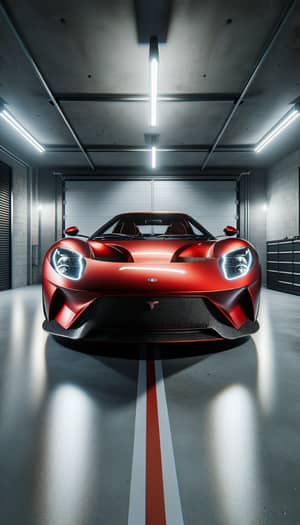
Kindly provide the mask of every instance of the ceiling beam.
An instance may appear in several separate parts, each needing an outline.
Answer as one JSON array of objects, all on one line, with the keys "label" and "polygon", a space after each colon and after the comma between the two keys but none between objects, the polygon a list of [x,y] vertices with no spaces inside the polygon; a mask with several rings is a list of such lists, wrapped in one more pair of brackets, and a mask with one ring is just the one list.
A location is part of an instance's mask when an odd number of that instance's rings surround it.
[{"label": "ceiling beam", "polygon": [[222,126],[202,163],[201,170],[205,169],[213,153],[214,153],[224,134],[232,120],[241,102],[245,97],[256,76],[270,52],[289,17],[297,4],[297,0],[291,0],[282,13],[274,28],[270,37],[265,46],[243,88],[238,99],[235,102],[231,110]]},{"label": "ceiling beam", "polygon": [[[56,100],[60,102],[68,101],[66,102],[148,102],[150,97],[146,94],[122,93],[117,94],[109,93],[105,93],[101,94],[97,93],[58,93],[54,95]],[[239,99],[240,93],[186,93],[178,94],[161,94],[158,98],[158,102],[234,102]]]},{"label": "ceiling beam", "polygon": [[17,155],[2,145],[0,145],[0,152],[4,153],[4,154],[12,160],[16,161],[19,164],[27,168],[31,168],[31,166]]},{"label": "ceiling beam", "polygon": [[97,167],[94,173],[86,173],[83,168],[63,167],[53,171],[53,175],[61,177],[66,180],[73,180],[79,177],[84,177],[85,180],[94,180],[100,177],[104,179],[115,177],[118,181],[123,178],[133,180],[137,179],[141,180],[142,178],[151,180],[154,178],[163,180],[169,178],[182,180],[183,172],[185,180],[202,179],[208,178],[232,180],[239,178],[242,174],[249,173],[249,168],[233,166],[214,168],[209,168],[202,173],[198,166],[183,165],[181,166],[168,166],[160,167],[158,171],[154,174],[152,169],[143,165],[139,166],[122,167],[110,166],[106,165]]},{"label": "ceiling beam", "polygon": [[[122,152],[126,153],[131,152],[146,152],[150,151],[150,148],[145,146],[125,145],[107,145],[103,144],[99,145],[95,144],[85,145],[85,150],[90,153],[109,153]],[[203,145],[199,144],[197,145],[162,145],[157,148],[157,151],[162,152],[208,152],[210,147],[209,145]],[[253,153],[254,149],[254,145],[249,144],[241,145],[236,144],[232,145],[222,145],[217,147],[216,152],[227,153],[237,153],[246,152]],[[45,145],[46,151],[49,153],[61,153],[63,152],[68,153],[79,152],[75,145]]]},{"label": "ceiling beam", "polygon": [[79,149],[85,157],[91,169],[94,171],[95,167],[92,161],[82,145],[79,138],[59,104],[54,95],[46,79],[33,56],[31,52],[15,22],[12,16],[4,2],[0,2],[0,12],[14,35],[20,46],[24,54],[30,63],[54,106],[70,132]]}]

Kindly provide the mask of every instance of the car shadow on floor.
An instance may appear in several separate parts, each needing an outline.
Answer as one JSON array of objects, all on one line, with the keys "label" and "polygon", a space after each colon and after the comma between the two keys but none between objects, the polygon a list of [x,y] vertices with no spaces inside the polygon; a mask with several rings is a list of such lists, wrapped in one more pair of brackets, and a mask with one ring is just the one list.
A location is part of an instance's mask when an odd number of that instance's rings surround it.
[{"label": "car shadow on floor", "polygon": [[154,343],[141,344],[135,343],[100,343],[81,341],[76,341],[54,337],[55,340],[58,344],[78,352],[95,356],[109,357],[110,358],[135,360],[144,359],[177,359],[191,357],[200,357],[215,353],[224,352],[240,346],[251,339],[249,336],[234,340],[225,340],[197,343],[166,343],[162,344]]},{"label": "car shadow on floor", "polygon": [[[54,358],[53,353],[54,349],[56,357],[55,361],[58,366],[57,359],[60,360],[60,350],[66,350],[61,357],[63,369],[65,369],[64,360],[73,361],[80,356],[82,364],[88,365],[93,360],[133,381],[137,381],[138,362],[141,360],[162,360],[165,364],[164,368],[165,376],[170,376],[193,366],[207,359],[211,359],[218,354],[224,354],[235,350],[238,352],[246,352],[247,355],[251,354],[251,361],[256,359],[256,354],[254,340],[250,337],[246,337],[231,341],[223,341],[199,343],[141,344],[113,344],[78,342],[60,339],[49,336],[47,343],[47,358],[48,366],[52,368],[51,364]],[[82,366],[81,374],[84,374],[85,366]]]}]

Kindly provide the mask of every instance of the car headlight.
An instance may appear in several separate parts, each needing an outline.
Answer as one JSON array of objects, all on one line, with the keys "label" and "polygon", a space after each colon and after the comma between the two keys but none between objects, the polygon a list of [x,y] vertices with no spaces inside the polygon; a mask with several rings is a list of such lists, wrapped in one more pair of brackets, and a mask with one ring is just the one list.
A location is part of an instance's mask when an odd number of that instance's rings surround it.
[{"label": "car headlight", "polygon": [[222,272],[226,279],[232,280],[243,276],[247,274],[252,266],[253,260],[253,256],[249,248],[242,248],[227,253],[223,255],[220,259],[220,264]]},{"label": "car headlight", "polygon": [[60,276],[66,277],[73,280],[77,280],[81,278],[86,265],[85,260],[82,255],[78,253],[68,249],[62,248],[57,248],[52,252],[51,259],[51,265]]}]

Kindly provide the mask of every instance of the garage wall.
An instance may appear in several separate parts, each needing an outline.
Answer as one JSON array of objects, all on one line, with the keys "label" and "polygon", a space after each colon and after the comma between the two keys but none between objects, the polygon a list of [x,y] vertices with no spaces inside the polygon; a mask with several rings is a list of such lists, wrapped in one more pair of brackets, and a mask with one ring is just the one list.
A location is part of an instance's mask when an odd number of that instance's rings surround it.
[{"label": "garage wall", "polygon": [[300,149],[277,163],[268,170],[267,185],[267,199],[268,203],[267,224],[267,228],[266,235],[268,240],[272,240],[281,239],[285,237],[292,237],[299,234],[299,192],[298,183],[300,160]]},{"label": "garage wall", "polygon": [[12,287],[14,288],[27,285],[29,271],[28,267],[29,263],[28,258],[28,230],[29,226],[28,221],[30,217],[28,203],[29,203],[28,194],[28,183],[30,176],[30,170],[17,162],[4,153],[0,152],[0,160],[4,163],[11,167],[12,173],[12,193],[13,195],[12,202]]},{"label": "garage wall", "polygon": [[59,176],[53,174],[53,170],[45,169],[34,169],[32,177],[32,214],[31,218],[32,252],[32,283],[39,283],[41,280],[41,268],[44,255],[50,245],[58,239],[62,237],[62,182]]},{"label": "garage wall", "polygon": [[12,205],[12,226],[13,230],[12,243],[12,287],[25,286],[28,282],[28,222],[30,213],[28,205],[28,170],[20,166],[13,166],[12,187],[13,198]]},{"label": "garage wall", "polygon": [[265,209],[265,205],[267,201],[266,190],[267,172],[262,169],[256,169],[241,176],[240,183],[240,233],[242,237],[248,240],[254,245],[258,252],[261,262],[263,283],[266,279],[266,235],[267,213]]}]

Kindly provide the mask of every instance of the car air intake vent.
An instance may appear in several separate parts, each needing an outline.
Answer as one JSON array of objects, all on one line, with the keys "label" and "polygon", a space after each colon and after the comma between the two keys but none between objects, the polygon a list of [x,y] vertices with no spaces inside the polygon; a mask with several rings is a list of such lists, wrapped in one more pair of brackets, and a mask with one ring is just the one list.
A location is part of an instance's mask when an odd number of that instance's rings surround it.
[{"label": "car air intake vent", "polygon": [[174,255],[171,262],[202,262],[207,260],[211,258],[210,256],[211,248],[214,244],[210,242],[198,242],[198,243],[187,245],[179,248]]},{"label": "car air intake vent", "polygon": [[[178,256],[175,262],[202,262],[207,260],[207,257],[184,257]],[[175,260],[171,261],[174,262],[174,261]]]},{"label": "car air intake vent", "polygon": [[97,241],[90,241],[89,243],[93,254],[95,259],[100,261],[115,262],[133,262],[132,256],[128,250],[121,246]]}]

